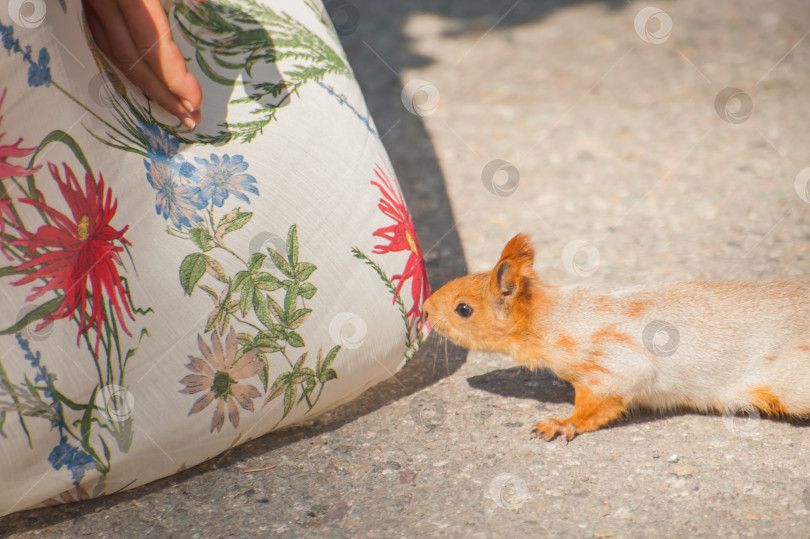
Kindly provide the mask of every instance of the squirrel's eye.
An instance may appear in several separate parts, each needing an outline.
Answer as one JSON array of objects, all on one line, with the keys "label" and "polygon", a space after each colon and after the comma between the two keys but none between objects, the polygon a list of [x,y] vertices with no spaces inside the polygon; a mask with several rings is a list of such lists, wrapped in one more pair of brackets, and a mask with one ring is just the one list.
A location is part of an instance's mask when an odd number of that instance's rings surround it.
[{"label": "squirrel's eye", "polygon": [[460,303],[455,307],[455,312],[460,316],[464,318],[468,318],[473,314],[473,310],[470,306],[465,303]]}]

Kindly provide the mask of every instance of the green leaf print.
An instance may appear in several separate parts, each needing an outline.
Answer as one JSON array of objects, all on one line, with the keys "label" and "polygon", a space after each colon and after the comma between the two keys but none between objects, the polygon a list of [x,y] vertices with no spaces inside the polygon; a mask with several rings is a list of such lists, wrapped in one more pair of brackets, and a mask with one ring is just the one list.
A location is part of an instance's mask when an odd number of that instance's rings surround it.
[{"label": "green leaf print", "polygon": [[190,296],[198,282],[205,273],[208,263],[208,259],[207,255],[200,253],[194,253],[185,257],[180,268],[180,281],[186,294]]},{"label": "green leaf print", "polygon": [[[204,75],[215,83],[226,86],[242,86],[246,95],[232,99],[230,105],[243,106],[254,120],[237,122],[222,122],[215,133],[200,133],[186,142],[200,142],[208,144],[223,144],[235,139],[249,143],[273,120],[280,109],[307,83],[321,80],[329,74],[352,78],[351,71],[330,25],[324,24],[333,44],[328,43],[312,30],[282,11],[276,11],[266,3],[253,0],[218,0],[217,2],[177,3],[170,15],[175,21],[182,35],[195,51],[195,59]],[[316,12],[323,25],[323,15],[311,6]],[[277,75],[268,79],[268,73],[276,71]]]},{"label": "green leaf print", "polygon": [[212,237],[207,230],[200,228],[190,228],[189,234],[192,240],[202,251],[207,252],[215,248]]},{"label": "green leaf print", "polygon": [[[306,348],[306,343],[301,331],[317,308],[304,303],[317,295],[317,286],[308,281],[318,268],[316,264],[301,260],[302,253],[297,224],[288,229],[284,255],[271,248],[242,257],[228,245],[231,233],[237,234],[250,220],[253,214],[236,207],[218,216],[213,204],[206,218],[184,235],[179,230],[174,236],[187,239],[199,251],[186,255],[179,270],[181,284],[186,294],[190,296],[195,288],[201,288],[214,304],[205,324],[204,332],[225,335],[229,328],[236,333],[237,347],[234,364],[251,352],[262,364],[261,368],[254,371],[261,383],[266,403],[283,395],[282,420],[299,405],[306,405],[308,412],[316,405],[327,382],[337,378],[337,371],[331,367],[341,347],[333,348],[324,360],[322,348],[313,369],[305,364],[312,356]],[[293,349],[301,350],[294,364],[290,358]],[[227,265],[220,255],[229,256]],[[270,373],[277,373],[273,381]],[[237,271],[230,273],[235,264]]]}]

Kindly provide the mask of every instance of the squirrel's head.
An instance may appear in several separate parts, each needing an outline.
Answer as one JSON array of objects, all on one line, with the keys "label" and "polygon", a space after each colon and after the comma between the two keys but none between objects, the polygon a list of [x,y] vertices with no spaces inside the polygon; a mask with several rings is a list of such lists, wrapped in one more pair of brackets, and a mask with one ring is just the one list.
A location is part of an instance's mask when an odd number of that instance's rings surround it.
[{"label": "squirrel's head", "polygon": [[533,270],[534,250],[528,236],[521,233],[510,240],[504,248],[499,261],[491,272],[473,274],[453,280],[434,293],[422,306],[432,327],[456,343],[469,349],[489,351],[506,351],[511,340],[527,320],[535,300],[534,295],[544,293],[535,287],[538,283]]}]

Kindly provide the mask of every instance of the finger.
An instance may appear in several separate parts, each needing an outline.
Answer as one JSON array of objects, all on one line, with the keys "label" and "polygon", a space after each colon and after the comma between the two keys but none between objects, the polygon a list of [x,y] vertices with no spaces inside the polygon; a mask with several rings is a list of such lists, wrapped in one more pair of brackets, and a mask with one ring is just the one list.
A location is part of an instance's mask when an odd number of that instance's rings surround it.
[{"label": "finger", "polygon": [[192,110],[198,110],[202,101],[201,89],[195,77],[188,71],[184,57],[173,40],[169,22],[160,0],[144,0],[138,1],[124,0],[120,5],[121,12],[131,32],[132,38],[144,61],[148,63],[152,70],[165,85]]},{"label": "finger", "polygon": [[107,0],[86,0],[85,5],[89,25],[94,38],[105,56],[131,81],[170,113],[178,117],[188,128],[192,128],[198,124],[200,118],[199,111],[190,114],[178,97],[174,95],[152,70],[150,66],[142,60],[130,35],[130,31],[123,16],[114,3]]}]

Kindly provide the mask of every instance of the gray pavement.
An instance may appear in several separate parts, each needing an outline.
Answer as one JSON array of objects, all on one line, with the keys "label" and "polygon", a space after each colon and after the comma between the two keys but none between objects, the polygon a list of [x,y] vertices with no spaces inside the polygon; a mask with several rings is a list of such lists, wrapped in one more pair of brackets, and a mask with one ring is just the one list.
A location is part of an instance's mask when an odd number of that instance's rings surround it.
[{"label": "gray pavement", "polygon": [[[621,285],[689,279],[752,279],[802,276],[810,273],[810,203],[806,188],[810,164],[810,5],[804,0],[771,2],[731,0],[659,2],[646,26],[633,25],[646,3],[613,2],[350,0],[350,7],[333,0],[348,54],[391,155],[417,224],[434,288],[463,273],[490,269],[504,244],[517,231],[532,234],[537,246],[536,270],[549,283],[599,282]],[[810,531],[810,434],[805,423],[687,414],[656,416],[639,411],[609,429],[550,443],[529,439],[530,426],[548,416],[568,416],[574,402],[571,387],[547,373],[526,371],[502,356],[468,353],[433,336],[415,359],[392,379],[313,422],[251,441],[205,464],[129,492],[79,504],[12,515],[0,521],[0,531],[12,536],[191,537],[304,536],[401,537],[441,536],[576,537],[807,536]],[[578,239],[594,246],[578,264],[587,271],[568,271],[562,257],[565,246]],[[416,103],[426,115],[412,115],[402,104],[403,86],[419,79]],[[505,161],[491,188],[486,189],[481,174],[492,160]]]}]

